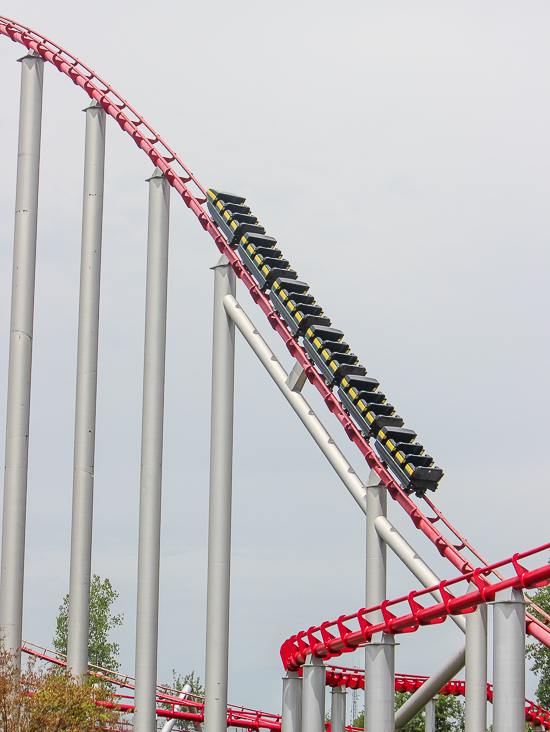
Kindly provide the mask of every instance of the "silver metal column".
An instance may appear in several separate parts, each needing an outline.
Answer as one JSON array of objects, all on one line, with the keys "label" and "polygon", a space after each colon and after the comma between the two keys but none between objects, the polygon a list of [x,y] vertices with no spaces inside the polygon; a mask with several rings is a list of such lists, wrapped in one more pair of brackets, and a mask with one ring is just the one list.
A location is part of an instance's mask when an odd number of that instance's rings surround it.
[{"label": "silver metal column", "polygon": [[493,732],[523,732],[525,728],[525,603],[522,592],[515,590],[498,592],[493,605]]},{"label": "silver metal column", "polygon": [[365,692],[365,732],[394,732],[395,726],[395,645],[394,636],[390,634],[383,634],[381,642],[372,642],[366,645]]},{"label": "silver metal column", "polygon": [[206,654],[204,723],[206,732],[226,732],[227,724],[228,649],[229,641],[230,577],[232,478],[235,333],[234,325],[224,309],[223,300],[226,295],[235,296],[235,275],[224,254],[215,267],[213,346],[210,475],[208,562]]},{"label": "silver metal column", "polygon": [[147,268],[142,429],[138,568],[134,729],[138,732],[150,732],[156,729],[155,701],[157,674],[161,507],[166,330],[168,260],[169,214],[170,186],[157,167],[149,181],[149,210]]},{"label": "silver metal column", "polygon": [[[436,698],[432,698],[426,706],[425,715],[425,732],[436,732]],[[478,732],[484,732],[485,727],[481,728],[478,728]]]},{"label": "silver metal column", "polygon": [[0,625],[5,649],[16,654],[19,666],[22,631],[23,593],[27,484],[32,349],[35,277],[40,144],[44,61],[32,52],[21,59],[21,87],[15,219],[8,385],[1,569],[0,592]]},{"label": "silver metal column", "polygon": [[326,671],[322,660],[311,655],[307,657],[307,661],[303,667],[302,696],[302,728],[303,732],[324,732],[325,720],[325,697]]},{"label": "silver metal column", "polygon": [[432,674],[428,680],[415,692],[395,714],[395,726],[396,730],[402,729],[423,709],[434,696],[438,694],[441,688],[452,679],[464,667],[466,650],[464,645],[459,649]]},{"label": "silver metal column", "polygon": [[333,687],[331,694],[331,732],[344,732],[346,724],[346,701],[347,691],[344,686]]},{"label": "silver metal column", "polygon": [[91,571],[95,439],[100,285],[105,149],[105,110],[95,101],[86,110],[86,128],[82,231],[77,366],[72,519],[67,664],[73,675],[78,678],[86,673],[88,660],[89,610]]},{"label": "silver metal column", "polygon": [[283,688],[282,709],[281,732],[302,732],[302,679],[297,672],[289,672],[283,679]]},{"label": "silver metal column", "polygon": [[[474,613],[466,614],[466,667],[465,680],[466,684],[465,691],[465,726],[466,732],[475,732],[486,729],[487,711],[487,605],[481,604]],[[469,589],[474,590],[476,586],[471,583]]]},{"label": "silver metal column", "polygon": [[[394,663],[395,643],[392,635],[381,634],[365,647],[365,732],[393,732],[395,684],[394,673]],[[366,495],[366,604],[367,608],[380,604],[386,599],[386,544],[375,529],[375,519],[381,516],[385,517],[387,509],[387,492],[375,471],[371,470],[367,484]],[[380,609],[366,616],[370,622],[377,623],[384,620]]]},{"label": "silver metal column", "polygon": [[[366,608],[381,604],[386,598],[386,544],[375,528],[375,519],[380,516],[385,517],[387,510],[387,491],[375,471],[371,470],[367,484],[366,501],[367,513],[366,548]],[[370,622],[374,623],[381,622],[383,617],[379,609],[373,613],[369,613],[367,617]]]}]

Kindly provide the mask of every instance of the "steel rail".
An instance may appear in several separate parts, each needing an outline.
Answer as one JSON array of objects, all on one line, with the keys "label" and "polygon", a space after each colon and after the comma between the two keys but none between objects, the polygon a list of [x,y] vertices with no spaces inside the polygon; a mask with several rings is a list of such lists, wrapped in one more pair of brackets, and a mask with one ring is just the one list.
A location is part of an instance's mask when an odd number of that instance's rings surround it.
[{"label": "steel rail", "polygon": [[[280,721],[282,716],[231,704],[228,708],[227,713],[228,726],[236,726],[248,729],[266,729],[278,731],[281,726]],[[184,706],[197,709],[197,712],[172,712],[166,709],[157,710],[157,715],[170,718],[183,719],[199,723],[204,721],[203,716],[204,698],[194,695],[195,699],[186,699]],[[88,674],[102,680],[134,691],[134,678],[89,664]],[[22,652],[53,664],[66,668],[67,664],[63,654],[58,654],[43,647],[23,641]],[[160,704],[181,705],[182,701],[177,690],[157,685],[156,702]],[[122,711],[133,711],[133,705],[126,705],[127,709],[122,709],[124,705],[116,704]],[[117,694],[116,696],[122,698],[133,698]]]},{"label": "steel rail", "polygon": [[[343,686],[354,689],[364,689],[364,674],[361,670],[344,667],[327,667],[326,675],[327,679],[327,685],[332,687]],[[543,725],[543,729],[550,730],[550,712],[529,699],[525,699],[525,720],[530,723]],[[427,676],[408,674],[395,674],[395,692],[412,692],[417,690],[428,680]],[[465,680],[453,679],[442,687],[438,693],[442,695],[465,696]],[[492,702],[494,685],[487,683],[487,700]]]},{"label": "steel rail", "polygon": [[[546,585],[550,580],[550,567],[548,563],[529,571],[520,564],[521,560],[550,549],[550,543],[541,546],[500,561],[488,567],[479,568],[449,580],[444,580],[437,585],[367,608],[363,608],[353,614],[340,616],[337,620],[324,622],[305,631],[301,631],[284,642],[281,648],[281,656],[285,670],[296,671],[305,663],[308,654],[323,659],[332,658],[370,643],[372,636],[378,633],[396,634],[416,631],[420,626],[441,623],[450,615],[468,614],[480,604],[493,601],[497,593],[506,589],[522,590]],[[484,575],[511,563],[517,575],[494,584],[488,585]],[[448,590],[459,582],[475,583],[476,589],[456,596]],[[430,596],[434,591],[440,591],[443,601],[428,607],[421,606],[418,599]],[[408,603],[410,612],[397,616],[388,609],[402,603]],[[371,623],[364,617],[379,609],[383,617],[383,622]],[[360,628],[354,631],[345,625],[354,619]],[[327,628],[333,628],[339,635],[333,635]],[[316,637],[315,633],[321,633],[321,638]]]},{"label": "steel rail", "polygon": [[[92,70],[63,48],[39,33],[0,14],[0,33],[40,55],[44,60],[52,64],[80,87],[105,110],[148,156],[153,164],[159,167],[170,184],[180,195],[189,209],[194,213],[202,227],[214,240],[220,252],[226,254],[232,267],[249,291],[253,300],[262,310],[273,328],[282,338],[290,354],[297,359],[310,381],[320,393],[328,408],[337,418],[351,441],[357,446],[370,468],[376,472],[392,498],[406,511],[416,528],[422,531],[444,557],[463,573],[471,572],[475,568],[445,536],[433,526],[433,520],[428,519],[392,476],[321,376],[271,305],[269,298],[260,290],[255,281],[202,206],[206,195],[204,188],[176,154],[131,106]],[[540,621],[526,612],[528,633],[550,647],[550,630]],[[179,172],[172,165],[182,168]],[[195,192],[187,184],[192,184]]]}]

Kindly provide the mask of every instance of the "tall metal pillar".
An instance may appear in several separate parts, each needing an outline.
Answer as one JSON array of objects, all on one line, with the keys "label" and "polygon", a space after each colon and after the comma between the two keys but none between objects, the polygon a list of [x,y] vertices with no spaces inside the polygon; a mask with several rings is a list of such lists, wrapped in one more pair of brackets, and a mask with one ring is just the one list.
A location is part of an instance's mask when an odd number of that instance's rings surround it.
[{"label": "tall metal pillar", "polygon": [[331,732],[344,732],[346,724],[346,701],[347,691],[344,686],[333,687],[331,694]]},{"label": "tall metal pillar", "polygon": [[325,697],[326,671],[322,659],[309,655],[303,668],[302,695],[302,732],[324,732],[325,720]]},{"label": "tall metal pillar", "polygon": [[88,660],[89,612],[91,572],[94,472],[99,314],[105,147],[105,111],[96,101],[86,109],[86,125],[80,287],[77,364],[72,522],[68,631],[67,665],[74,677],[81,677],[86,673]]},{"label": "tall metal pillar", "polygon": [[[436,698],[432,698],[426,706],[425,715],[425,732],[436,732]],[[477,732],[484,732],[485,727],[481,728],[477,728]]]},{"label": "tall metal pillar", "polygon": [[497,593],[493,607],[493,732],[522,732],[525,728],[525,603],[522,592],[518,590],[509,590]]},{"label": "tall metal pillar", "polygon": [[[366,499],[367,528],[366,533],[366,608],[381,604],[386,598],[386,543],[377,531],[375,525],[375,519],[380,516],[385,517],[387,512],[387,491],[375,471],[371,470],[367,484]],[[373,613],[368,614],[367,618],[371,623],[381,622],[383,618],[380,610]]]},{"label": "tall metal pillar", "polygon": [[[487,709],[487,606],[483,603],[472,613],[466,614],[466,656],[465,679],[465,726],[466,732],[473,732],[486,729]],[[475,589],[475,585],[471,582],[469,590]]]},{"label": "tall metal pillar", "polygon": [[213,347],[210,473],[208,560],[205,690],[204,723],[205,732],[226,732],[227,724],[228,651],[229,639],[231,524],[233,429],[235,332],[234,322],[227,316],[222,299],[227,295],[235,296],[235,275],[224,254],[215,266]]},{"label": "tall metal pillar", "polygon": [[[393,732],[395,683],[394,678],[394,665],[395,643],[392,635],[381,634],[365,647],[365,732]],[[387,491],[374,470],[372,470],[367,484],[366,499],[367,528],[366,535],[366,608],[381,604],[386,598],[386,544],[377,531],[375,525],[375,519],[381,516],[385,518],[387,510]],[[367,614],[367,619],[374,624],[383,620],[381,610]]]},{"label": "tall metal pillar", "polygon": [[37,225],[42,100],[43,90],[43,60],[33,51],[21,59],[21,87],[14,240],[7,409],[0,596],[0,626],[2,630],[4,648],[15,654],[19,667],[22,630],[23,594],[30,403]]},{"label": "tall metal pillar", "polygon": [[146,296],[144,373],[141,460],[137,606],[134,728],[138,732],[150,732],[156,729],[156,694],[157,672],[160,547],[163,434],[166,332],[170,185],[157,167],[149,181],[149,211]]},{"label": "tall metal pillar", "polygon": [[281,732],[302,732],[302,679],[297,672],[289,672],[283,679],[283,688],[282,709]]},{"label": "tall metal pillar", "polygon": [[383,634],[380,642],[372,642],[366,645],[365,690],[365,732],[395,732],[395,712],[394,708],[395,690],[395,645],[394,636],[390,634]]}]

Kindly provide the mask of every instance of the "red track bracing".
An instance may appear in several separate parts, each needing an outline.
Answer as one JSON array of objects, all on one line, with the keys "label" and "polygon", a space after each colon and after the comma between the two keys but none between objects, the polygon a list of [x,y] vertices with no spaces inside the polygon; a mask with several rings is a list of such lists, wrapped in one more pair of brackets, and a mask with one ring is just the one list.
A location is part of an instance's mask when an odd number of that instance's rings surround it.
[{"label": "red track bracing", "polygon": [[[550,543],[489,566],[457,577],[451,580],[445,580],[434,586],[369,608],[363,608],[351,615],[344,615],[333,621],[328,621],[292,636],[281,646],[281,657],[286,670],[297,671],[305,662],[308,655],[329,659],[354,650],[358,647],[369,642],[374,634],[382,632],[392,634],[414,632],[421,626],[441,623],[450,615],[466,614],[473,611],[480,604],[493,601],[497,592],[507,589],[524,590],[546,585],[550,580],[550,566],[547,562],[533,570],[526,570],[519,562],[529,557],[550,550]],[[487,586],[484,575],[509,564],[513,566],[515,576]],[[459,583],[471,583],[476,585],[476,590],[453,595],[449,589]],[[419,602],[432,597],[431,593],[438,590],[444,601],[425,607]],[[380,610],[384,620],[373,625],[365,616]],[[397,606],[405,606],[407,611],[401,610],[398,616],[389,610]],[[348,627],[351,622],[356,628]]]},{"label": "red track bracing", "polygon": [[[204,700],[200,697],[185,701],[185,707],[194,708],[196,712],[177,712],[174,708],[182,703],[176,691],[162,687],[157,687],[157,704],[171,705],[172,709],[158,707],[156,711],[157,717],[181,719],[200,724],[204,721]],[[274,715],[241,707],[229,706],[227,725],[250,730],[264,729],[281,732],[281,715]],[[337,666],[326,666],[326,684],[331,687],[344,686],[353,689],[364,689],[364,674],[361,670]],[[526,698],[525,703],[525,718],[528,723],[541,725],[543,729],[550,730],[550,712]],[[428,677],[408,674],[395,674],[395,692],[414,692],[424,684]],[[110,681],[120,687],[134,690],[133,678],[90,667],[89,673]],[[48,650],[23,644],[22,648],[23,652],[59,666],[66,666],[65,662]],[[465,696],[465,682],[461,680],[452,680],[440,690],[439,694],[446,695]],[[134,712],[133,696],[121,693],[115,694],[117,701],[116,706],[124,713]],[[492,703],[493,691],[492,684],[487,684],[487,699]],[[356,728],[347,725],[346,732],[353,732]],[[330,725],[327,725],[327,732],[330,732]]]},{"label": "red track bracing", "polygon": [[[204,721],[204,700],[200,697],[185,700],[184,705],[194,711],[181,712],[175,711],[174,707],[183,705],[178,695],[179,691],[161,686],[157,686],[156,700],[158,705],[165,704],[167,708],[158,707],[155,714],[159,717],[181,719],[200,724]],[[281,726],[281,716],[234,705],[228,705],[227,714],[227,726],[236,727],[251,730],[258,730],[262,729],[280,732]],[[133,691],[135,679],[90,665],[88,673],[124,689]],[[66,668],[66,661],[54,652],[44,648],[23,642],[22,651],[27,654],[45,661]],[[134,709],[132,694],[115,693],[116,703],[103,703],[103,706],[114,708],[115,706],[125,713],[132,713]]]},{"label": "red track bracing", "polygon": [[[175,189],[198,220],[202,227],[213,239],[220,252],[226,255],[232,267],[249,291],[253,300],[264,313],[273,329],[281,336],[289,352],[301,365],[310,381],[321,394],[329,411],[335,415],[348,437],[358,448],[370,468],[375,471],[393,499],[405,510],[417,528],[427,536],[442,556],[448,559],[461,573],[473,576],[476,569],[460,552],[467,547],[481,561],[486,564],[479,554],[468,544],[428,499],[424,499],[436,515],[432,518],[425,515],[394,479],[326,384],[321,375],[308,359],[305,352],[273,308],[270,301],[260,289],[203,207],[206,194],[205,189],[174,152],[132,107],[105,82],[74,56],[44,36],[4,16],[0,16],[0,33],[40,55],[84,90],[90,98],[97,101],[104,109],[149,157],[152,163],[160,169],[170,184]],[[526,612],[526,631],[550,648],[550,629],[542,622]],[[440,519],[461,543],[456,546],[433,525]],[[419,619],[423,611],[430,615],[431,608],[417,611]],[[489,580],[485,579],[485,587],[490,588]]]},{"label": "red track bracing", "polygon": [[[364,674],[360,670],[344,667],[327,667],[327,685],[332,687],[343,686],[354,689],[364,688]],[[525,721],[535,725],[539,725],[546,730],[550,730],[550,711],[546,710],[536,703],[525,699]],[[430,677],[406,674],[395,674],[395,692],[413,692],[418,690]],[[444,686],[438,693],[442,695],[465,696],[465,684],[463,680],[453,679]],[[487,699],[492,703],[493,695],[493,684],[487,684]]]}]

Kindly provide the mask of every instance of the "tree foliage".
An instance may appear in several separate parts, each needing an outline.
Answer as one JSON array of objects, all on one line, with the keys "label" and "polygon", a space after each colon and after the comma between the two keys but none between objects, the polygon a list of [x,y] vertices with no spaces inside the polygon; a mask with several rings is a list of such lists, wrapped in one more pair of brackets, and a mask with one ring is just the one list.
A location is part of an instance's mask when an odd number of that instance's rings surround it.
[{"label": "tree foliage", "polygon": [[[464,715],[464,706],[460,699],[453,696],[442,695],[438,695],[436,703],[436,732],[463,732],[465,728]],[[424,732],[425,728],[425,713],[421,712],[410,722],[403,728],[403,732]],[[395,698],[395,710],[399,709],[407,700],[411,696],[410,692],[402,693],[396,691]],[[364,728],[364,711],[353,723],[354,727]]]},{"label": "tree foliage", "polygon": [[0,647],[0,732],[97,732],[98,729],[115,728],[119,721],[119,712],[113,706],[112,695],[106,687],[94,684],[82,684],[67,673],[60,674],[55,668],[38,668],[32,662],[19,673],[13,657]]},{"label": "tree foliage", "polygon": [[[527,645],[526,656],[532,660],[534,664],[529,668],[539,677],[539,682],[536,693],[537,702],[546,709],[550,709],[550,649],[541,643],[532,643]],[[540,608],[550,615],[550,584],[545,587],[538,588],[534,595],[529,596]],[[542,621],[546,623],[548,621],[535,611],[531,612]]]},{"label": "tree foliage", "polygon": [[[90,587],[90,608],[88,658],[90,664],[114,671],[119,669],[117,658],[119,651],[119,644],[109,641],[109,633],[115,627],[123,624],[123,614],[113,614],[111,607],[118,597],[118,593],[113,589],[110,579],[106,578],[103,583],[98,575],[93,575]],[[69,595],[66,595],[60,608],[56,623],[56,630],[53,642],[53,647],[56,652],[67,655]]]}]

